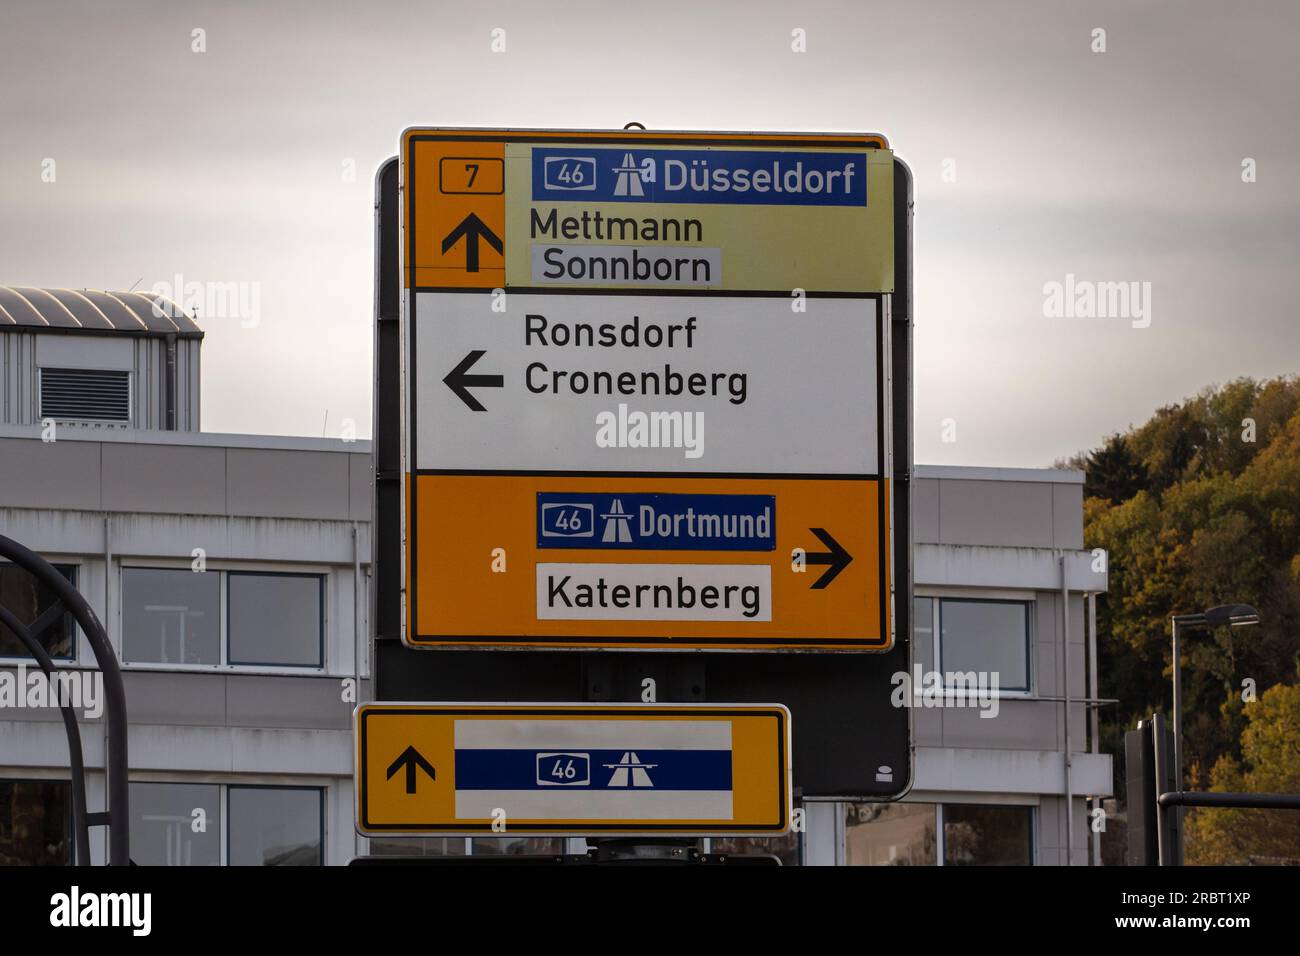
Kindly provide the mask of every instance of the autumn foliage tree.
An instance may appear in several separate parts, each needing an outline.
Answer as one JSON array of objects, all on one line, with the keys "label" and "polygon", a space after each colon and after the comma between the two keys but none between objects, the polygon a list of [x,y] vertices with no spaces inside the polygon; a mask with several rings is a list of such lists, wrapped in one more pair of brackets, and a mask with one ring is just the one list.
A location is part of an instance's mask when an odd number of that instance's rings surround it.
[{"label": "autumn foliage tree", "polygon": [[[1220,757],[1211,770],[1211,790],[1266,793],[1300,793],[1300,685],[1279,685],[1267,690],[1257,701],[1244,708],[1247,724],[1241,736],[1241,759],[1227,753]],[[1300,865],[1300,828],[1295,819],[1296,811],[1221,809],[1202,809],[1193,810],[1186,824],[1186,857],[1188,863]]]},{"label": "autumn foliage tree", "polygon": [[[1282,685],[1295,685],[1300,674],[1300,381],[1282,378],[1260,383],[1245,378],[1158,411],[1146,424],[1110,438],[1098,449],[1069,462],[1085,470],[1085,537],[1088,548],[1104,547],[1109,555],[1109,592],[1098,602],[1099,668],[1102,696],[1119,698],[1121,705],[1103,710],[1105,744],[1111,753],[1122,753],[1122,733],[1147,714],[1170,710],[1170,616],[1229,602],[1251,603],[1261,611],[1261,623],[1248,629],[1190,633],[1183,656],[1184,758],[1189,788],[1205,788],[1228,779],[1230,768],[1254,766],[1244,751],[1252,699]],[[1282,824],[1300,833],[1300,814],[1291,814]]]}]

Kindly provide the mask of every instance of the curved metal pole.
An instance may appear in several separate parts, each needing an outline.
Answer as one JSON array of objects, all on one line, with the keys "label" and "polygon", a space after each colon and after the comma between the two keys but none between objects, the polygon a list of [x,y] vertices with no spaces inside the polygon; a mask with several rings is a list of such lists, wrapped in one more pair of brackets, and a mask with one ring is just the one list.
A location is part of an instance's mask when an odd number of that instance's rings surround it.
[{"label": "curved metal pole", "polygon": [[107,728],[105,767],[107,779],[108,845],[108,861],[110,865],[130,866],[129,847],[129,827],[128,732],[125,690],[118,661],[103,626],[82,594],[46,560],[26,547],[4,535],[0,535],[0,555],[30,572],[50,588],[77,621],[91,646],[104,679]]},{"label": "curved metal pole", "polygon": [[[74,830],[75,864],[81,866],[90,866],[89,836],[86,815],[86,800],[84,767],[82,743],[75,713],[70,705],[60,702],[59,707],[64,721],[68,744],[72,787]],[[0,605],[0,621],[21,640],[53,685],[54,665],[48,653],[26,626],[9,610]]]}]

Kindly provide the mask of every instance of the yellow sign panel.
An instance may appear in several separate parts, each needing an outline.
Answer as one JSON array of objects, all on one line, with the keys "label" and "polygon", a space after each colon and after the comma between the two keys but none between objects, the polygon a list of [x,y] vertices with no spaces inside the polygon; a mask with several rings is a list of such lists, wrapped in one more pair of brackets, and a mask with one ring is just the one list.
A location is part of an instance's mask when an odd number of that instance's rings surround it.
[{"label": "yellow sign panel", "polygon": [[889,294],[893,289],[893,155],[881,137],[862,135],[430,130],[407,131],[402,149],[404,296],[405,639],[409,646],[881,651],[892,647],[889,497]]},{"label": "yellow sign panel", "polygon": [[407,288],[646,287],[760,291],[789,296],[793,290],[826,293],[888,293],[894,289],[893,154],[881,136],[861,135],[423,130],[407,131],[402,149],[405,202],[404,284]]},{"label": "yellow sign panel", "polygon": [[789,831],[791,806],[790,717],[782,705],[458,704],[364,704],[355,711],[357,826],[362,835],[690,835],[695,834],[778,835]]}]

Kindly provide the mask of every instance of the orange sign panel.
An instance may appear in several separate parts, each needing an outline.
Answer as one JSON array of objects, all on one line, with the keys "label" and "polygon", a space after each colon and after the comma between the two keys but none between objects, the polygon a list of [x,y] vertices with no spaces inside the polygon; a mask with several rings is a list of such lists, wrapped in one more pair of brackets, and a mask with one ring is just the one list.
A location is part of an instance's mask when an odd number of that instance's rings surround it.
[{"label": "orange sign panel", "polygon": [[421,501],[448,504],[418,510],[417,538],[444,545],[420,551],[414,579],[421,596],[413,634],[430,646],[530,645],[534,646],[757,649],[809,647],[882,650],[891,646],[887,622],[888,569],[879,543],[887,538],[880,523],[887,510],[879,481],[811,480],[419,475],[414,484]]},{"label": "orange sign panel", "polygon": [[503,143],[455,143],[421,141],[411,146],[415,167],[430,173],[407,181],[409,218],[406,224],[408,285],[475,288],[497,288],[505,286],[505,147]]}]

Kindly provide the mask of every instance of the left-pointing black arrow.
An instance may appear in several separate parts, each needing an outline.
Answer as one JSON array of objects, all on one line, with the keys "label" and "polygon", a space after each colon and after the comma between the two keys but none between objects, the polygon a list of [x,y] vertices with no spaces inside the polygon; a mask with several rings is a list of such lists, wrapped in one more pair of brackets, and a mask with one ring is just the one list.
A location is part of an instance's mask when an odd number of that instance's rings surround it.
[{"label": "left-pointing black arrow", "polygon": [[497,388],[504,387],[504,375],[467,374],[469,369],[485,354],[485,350],[472,350],[442,381],[473,411],[486,411],[485,407],[468,391],[468,387],[490,387]]},{"label": "left-pointing black arrow", "polygon": [[823,553],[806,553],[806,563],[813,565],[829,565],[827,569],[812,586],[812,589],[825,589],[854,558],[823,528],[809,528],[830,551]]},{"label": "left-pointing black arrow", "polygon": [[455,229],[445,237],[441,244],[442,252],[446,253],[463,237],[466,242],[466,271],[472,273],[479,272],[479,241],[484,239],[499,254],[503,254],[503,242],[481,219],[471,212]]},{"label": "left-pointing black arrow", "polygon": [[400,770],[404,768],[406,773],[405,780],[405,790],[407,794],[416,794],[416,768],[423,769],[431,780],[436,780],[435,768],[412,746],[407,747],[388,767],[386,779],[390,779]]}]

